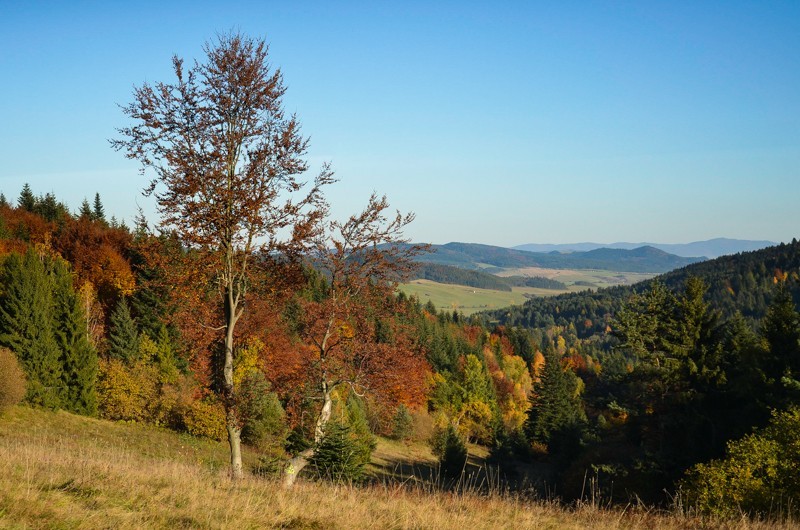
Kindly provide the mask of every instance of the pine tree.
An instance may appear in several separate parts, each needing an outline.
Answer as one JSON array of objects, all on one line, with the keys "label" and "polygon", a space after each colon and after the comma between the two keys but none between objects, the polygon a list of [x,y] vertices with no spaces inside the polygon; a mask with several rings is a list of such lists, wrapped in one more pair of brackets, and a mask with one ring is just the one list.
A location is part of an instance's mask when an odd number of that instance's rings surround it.
[{"label": "pine tree", "polygon": [[0,207],[9,207],[10,205],[4,193],[0,192]]},{"label": "pine tree", "polygon": [[27,211],[33,212],[36,204],[36,200],[30,187],[28,183],[25,183],[18,199],[18,206]]},{"label": "pine tree", "polygon": [[93,219],[93,213],[90,205],[87,199],[85,197],[79,210],[78,215],[79,219],[89,220]]},{"label": "pine tree", "polygon": [[27,402],[49,408],[56,408],[61,406],[63,390],[61,379],[62,372],[61,355],[54,333],[54,306],[52,294],[52,282],[47,269],[48,258],[37,256],[30,248],[23,258],[13,253],[5,261],[0,279],[4,289],[0,298],[0,344],[16,353],[28,377]]},{"label": "pine tree", "polygon": [[82,305],[73,288],[71,275],[68,264],[58,259],[54,264],[53,271],[55,311],[55,338],[61,349],[63,370],[61,378],[64,389],[63,404],[64,408],[80,414],[95,415],[97,411],[97,397],[95,386],[98,368],[97,354],[88,339],[86,321]]},{"label": "pine tree", "polygon": [[104,208],[101,201],[99,193],[95,193],[94,204],[92,214],[93,219],[98,221],[105,222],[105,217]]},{"label": "pine tree", "polygon": [[545,363],[539,380],[534,383],[530,407],[525,427],[526,434],[529,439],[546,445],[552,450],[554,446],[561,445],[553,443],[557,438],[559,442],[567,441],[573,443],[577,441],[586,421],[586,417],[579,396],[580,379],[571,371],[562,367],[558,353],[551,346],[545,349],[544,356]]},{"label": "pine tree", "polygon": [[784,401],[790,401],[798,394],[796,381],[800,378],[800,318],[789,290],[781,283],[762,323],[761,332],[767,344],[767,350],[764,362],[764,371],[774,388],[778,401],[776,405],[780,406],[785,405]]},{"label": "pine tree", "polygon": [[139,334],[136,323],[131,315],[129,306],[125,298],[121,298],[119,302],[110,317],[109,344],[108,354],[110,358],[114,358],[122,360],[129,363],[134,361],[138,358],[139,348]]}]

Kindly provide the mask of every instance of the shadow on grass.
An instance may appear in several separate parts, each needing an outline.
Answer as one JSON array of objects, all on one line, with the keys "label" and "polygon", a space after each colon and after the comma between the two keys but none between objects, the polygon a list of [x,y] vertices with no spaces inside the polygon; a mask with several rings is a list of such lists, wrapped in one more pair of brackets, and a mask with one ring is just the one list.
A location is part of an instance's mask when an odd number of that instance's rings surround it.
[{"label": "shadow on grass", "polygon": [[381,464],[373,463],[368,483],[375,485],[394,486],[403,486],[421,489],[425,491],[443,491],[485,494],[497,494],[525,490],[525,482],[515,478],[511,480],[496,466],[490,465],[482,458],[470,454],[461,472],[450,476],[442,472],[437,462],[392,458]]}]

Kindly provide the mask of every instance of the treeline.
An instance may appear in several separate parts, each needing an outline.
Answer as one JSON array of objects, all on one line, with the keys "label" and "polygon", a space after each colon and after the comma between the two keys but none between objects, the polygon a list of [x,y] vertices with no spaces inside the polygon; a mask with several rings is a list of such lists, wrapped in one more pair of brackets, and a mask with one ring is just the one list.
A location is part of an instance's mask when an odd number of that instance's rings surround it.
[{"label": "treeline", "polygon": [[542,277],[530,277],[520,276],[502,277],[482,271],[465,269],[447,265],[421,262],[413,274],[412,279],[425,279],[445,284],[463,285],[477,288],[511,292],[512,287],[528,287],[557,290],[566,290],[567,286],[563,282]]}]

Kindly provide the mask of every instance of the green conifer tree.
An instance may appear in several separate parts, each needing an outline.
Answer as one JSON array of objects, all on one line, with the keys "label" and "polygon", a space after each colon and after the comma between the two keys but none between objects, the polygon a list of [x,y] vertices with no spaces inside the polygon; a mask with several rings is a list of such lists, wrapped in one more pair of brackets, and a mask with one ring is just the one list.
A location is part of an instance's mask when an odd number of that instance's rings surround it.
[{"label": "green conifer tree", "polygon": [[562,444],[554,444],[556,440],[570,444],[577,442],[586,420],[579,394],[579,378],[570,370],[566,370],[562,367],[558,353],[550,346],[544,350],[544,365],[539,380],[534,383],[531,404],[525,426],[526,434],[530,440],[545,444],[550,450]]},{"label": "green conifer tree", "polygon": [[0,275],[0,284],[4,286],[0,300],[0,345],[7,347],[17,355],[28,377],[28,385],[26,398],[29,403],[49,408],[56,408],[61,406],[63,390],[61,379],[62,372],[61,355],[54,333],[54,306],[52,292],[52,281],[48,273],[48,258],[38,256],[30,248],[23,258],[13,253],[5,260]]},{"label": "green conifer tree", "polygon": [[139,334],[136,323],[131,314],[129,306],[125,298],[121,298],[111,315],[108,343],[108,354],[110,358],[114,358],[122,360],[128,363],[135,361],[138,357],[139,353]]},{"label": "green conifer tree", "polygon": [[34,195],[28,183],[25,183],[18,199],[18,206],[27,211],[33,212],[36,204],[36,200]]},{"label": "green conifer tree", "polygon": [[85,197],[79,210],[78,215],[79,219],[89,220],[93,219],[93,213],[90,205],[87,199]]},{"label": "green conifer tree", "polygon": [[62,353],[62,384],[64,388],[63,403],[64,408],[80,414],[95,415],[97,411],[97,396],[95,388],[98,368],[97,354],[88,338],[86,319],[81,303],[73,288],[72,277],[68,264],[61,260],[56,260],[53,266],[55,313],[55,337]]},{"label": "green conifer tree", "polygon": [[92,214],[93,219],[99,221],[104,222],[106,221],[105,216],[104,208],[101,201],[99,193],[96,193],[95,195]]}]

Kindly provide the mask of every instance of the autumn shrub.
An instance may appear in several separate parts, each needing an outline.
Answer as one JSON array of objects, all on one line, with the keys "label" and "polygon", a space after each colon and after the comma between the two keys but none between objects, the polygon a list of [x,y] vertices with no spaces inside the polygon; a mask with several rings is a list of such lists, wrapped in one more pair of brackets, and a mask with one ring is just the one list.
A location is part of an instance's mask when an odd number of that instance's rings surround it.
[{"label": "autumn shrub", "polygon": [[696,465],[688,473],[682,484],[683,491],[689,504],[702,513],[723,517],[735,517],[743,512],[753,515],[770,517],[779,516],[796,516],[800,511],[800,415],[800,407],[793,407],[783,412],[775,412],[769,425],[764,429],[729,443],[726,458]]},{"label": "autumn shrub", "polygon": [[139,362],[129,366],[118,359],[100,360],[97,388],[100,416],[106,419],[143,422],[151,421],[153,408],[158,402],[158,371],[152,366]]},{"label": "autumn shrub", "polygon": [[447,479],[451,479],[459,476],[465,467],[468,455],[465,441],[459,432],[452,424],[449,423],[445,426],[436,428],[431,438],[430,443],[433,453],[438,459],[442,476]]},{"label": "autumn shrub", "polygon": [[26,390],[26,380],[24,372],[19,363],[15,354],[10,350],[6,348],[0,348],[0,413],[2,413],[5,409],[20,403],[25,396]]},{"label": "autumn shrub", "polygon": [[217,401],[209,398],[193,401],[188,407],[185,412],[183,420],[188,432],[195,436],[208,438],[219,441],[224,441],[227,437],[226,420],[225,411],[223,405]]}]

